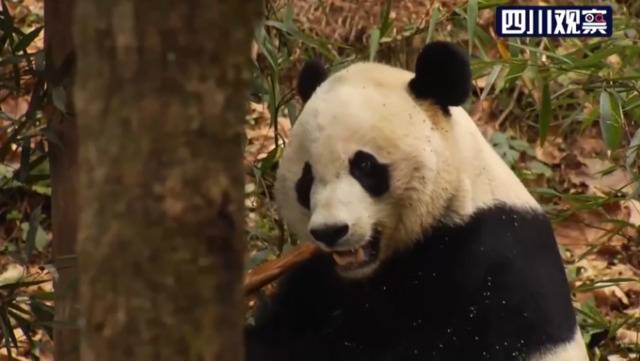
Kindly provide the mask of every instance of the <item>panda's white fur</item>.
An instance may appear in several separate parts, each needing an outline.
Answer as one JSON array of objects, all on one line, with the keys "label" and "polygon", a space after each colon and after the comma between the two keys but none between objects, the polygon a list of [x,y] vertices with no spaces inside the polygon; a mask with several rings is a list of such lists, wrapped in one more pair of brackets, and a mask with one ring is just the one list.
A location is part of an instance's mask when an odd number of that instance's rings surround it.
[{"label": "panda's white fur", "polygon": [[543,351],[532,357],[530,361],[587,361],[589,360],[582,335],[578,328],[572,340],[565,344],[559,345]]},{"label": "panda's white fur", "polygon": [[[452,224],[464,222],[474,211],[502,202],[527,211],[541,211],[540,207],[523,185],[485,139],[466,111],[460,107],[450,107],[450,117],[445,117],[440,109],[427,101],[416,100],[406,88],[414,73],[376,63],[357,63],[335,74],[318,87],[297,120],[281,163],[275,188],[278,207],[288,226],[301,238],[312,240],[309,229],[315,225],[347,222],[351,230],[335,249],[348,249],[360,246],[369,239],[374,223],[382,229],[381,261],[409,245],[434,223],[441,222]],[[367,150],[392,167],[390,191],[382,200],[372,199],[346,170],[349,157],[358,149]],[[541,351],[530,361],[579,361],[588,360],[581,333],[577,330],[572,342]],[[303,208],[297,201],[294,187],[307,160],[313,166],[314,176],[310,210]],[[378,267],[377,263],[351,273],[347,277],[366,277]]]}]

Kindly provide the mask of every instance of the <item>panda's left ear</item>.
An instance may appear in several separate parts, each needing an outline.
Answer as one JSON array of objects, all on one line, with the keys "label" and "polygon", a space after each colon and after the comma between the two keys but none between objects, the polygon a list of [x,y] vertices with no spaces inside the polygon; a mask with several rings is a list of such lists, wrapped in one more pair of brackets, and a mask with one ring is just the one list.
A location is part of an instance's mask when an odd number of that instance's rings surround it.
[{"label": "panda's left ear", "polygon": [[468,58],[464,51],[452,43],[441,41],[428,43],[422,50],[417,59],[415,73],[415,77],[409,82],[409,87],[415,98],[432,100],[441,107],[458,106],[464,103],[471,93],[471,71]]},{"label": "panda's left ear", "polygon": [[328,76],[327,71],[322,63],[318,60],[309,60],[304,65],[299,75],[297,82],[297,92],[305,104],[316,89]]}]

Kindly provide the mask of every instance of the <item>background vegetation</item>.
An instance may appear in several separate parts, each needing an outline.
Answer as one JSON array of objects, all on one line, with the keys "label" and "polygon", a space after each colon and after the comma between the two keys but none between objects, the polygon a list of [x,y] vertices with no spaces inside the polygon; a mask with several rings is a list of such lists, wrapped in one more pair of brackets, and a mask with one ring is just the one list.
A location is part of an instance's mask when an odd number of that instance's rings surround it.
[{"label": "background vegetation", "polygon": [[[614,35],[610,38],[588,39],[500,39],[494,33],[494,6],[517,2],[493,0],[462,1],[412,1],[317,1],[271,2],[267,8],[268,19],[257,32],[252,112],[248,119],[247,167],[248,237],[251,243],[250,266],[279,255],[298,241],[287,233],[273,209],[270,190],[274,177],[275,166],[286,140],[290,123],[294,123],[301,105],[292,93],[296,73],[304,59],[320,58],[334,71],[356,61],[371,60],[411,69],[418,52],[425,43],[432,39],[453,41],[470,52],[474,77],[474,96],[465,106],[496,150],[526,184],[552,218],[574,292],[575,305],[584,336],[594,360],[637,359],[639,350],[640,292],[639,283],[640,171],[638,153],[640,142],[640,4],[632,1],[614,3]],[[599,1],[574,1],[576,5],[611,3]]]},{"label": "background vegetation", "polygon": [[[571,283],[582,330],[594,360],[636,360],[640,351],[640,282],[640,201],[640,2],[575,1],[574,4],[611,4],[614,9],[614,34],[612,38],[586,39],[499,39],[493,31],[495,6],[514,1],[500,0],[395,1],[273,0],[265,2],[267,19],[257,30],[252,55],[255,64],[254,79],[249,97],[249,112],[246,121],[246,170],[247,237],[249,241],[248,268],[277,257],[302,241],[289,234],[275,213],[271,190],[278,161],[301,106],[293,91],[296,73],[306,58],[321,58],[333,72],[355,61],[372,60],[410,69],[420,48],[431,39],[451,40],[470,51],[474,75],[474,96],[465,106],[497,151],[517,173],[552,217]],[[13,359],[50,359],[51,279],[56,274],[50,260],[50,195],[48,145],[55,142],[42,111],[48,106],[64,111],[65,95],[54,79],[45,79],[42,45],[42,0],[1,0],[0,23],[0,296],[0,332],[4,358]]]}]

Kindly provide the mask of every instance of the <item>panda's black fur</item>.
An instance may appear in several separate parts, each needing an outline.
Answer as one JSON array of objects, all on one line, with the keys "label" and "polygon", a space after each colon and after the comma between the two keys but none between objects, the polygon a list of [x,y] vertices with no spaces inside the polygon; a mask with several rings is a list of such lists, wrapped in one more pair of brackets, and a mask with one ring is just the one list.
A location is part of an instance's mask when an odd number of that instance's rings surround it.
[{"label": "panda's black fur", "polygon": [[570,342],[576,328],[575,316],[568,296],[569,290],[550,224],[544,215],[517,211],[504,204],[478,211],[467,224],[456,226],[439,226],[409,250],[387,262],[369,280],[345,280],[336,274],[331,257],[322,253],[292,271],[280,286],[281,290],[256,322],[258,326],[248,333],[248,360],[345,360],[450,360],[523,360],[532,353],[541,351],[544,345]]},{"label": "panda's black fur", "polygon": [[421,52],[416,60],[415,78],[410,81],[409,87],[416,98],[425,99],[431,99],[442,108],[444,113],[448,114],[448,107],[463,104],[469,96],[471,89],[471,72],[467,56],[457,47],[453,46],[449,43],[440,41],[428,44]]},{"label": "panda's black fur", "polygon": [[326,69],[320,61],[315,59],[305,63],[300,73],[297,85],[297,91],[302,100],[305,102],[309,99],[315,90],[328,76]]},{"label": "panda's black fur", "polygon": [[[347,279],[339,275],[329,254],[321,253],[292,270],[279,284],[274,298],[262,305],[257,315],[255,325],[246,331],[247,361],[316,361],[324,360],[347,361],[419,361],[473,361],[480,360],[503,361],[529,360],[531,356],[545,352],[550,347],[571,342],[576,332],[576,322],[566,277],[550,223],[540,210],[514,207],[504,202],[478,209],[463,223],[435,224],[408,249],[394,255],[379,266],[371,276],[359,279]],[[442,108],[462,104],[469,94],[471,77],[466,56],[449,43],[436,43],[426,47],[418,61],[415,78],[408,84],[414,97],[421,99],[431,99]],[[315,64],[301,74],[298,87],[308,99],[324,78]],[[309,208],[309,191],[314,181],[311,167],[307,162],[295,188],[298,202]]]}]

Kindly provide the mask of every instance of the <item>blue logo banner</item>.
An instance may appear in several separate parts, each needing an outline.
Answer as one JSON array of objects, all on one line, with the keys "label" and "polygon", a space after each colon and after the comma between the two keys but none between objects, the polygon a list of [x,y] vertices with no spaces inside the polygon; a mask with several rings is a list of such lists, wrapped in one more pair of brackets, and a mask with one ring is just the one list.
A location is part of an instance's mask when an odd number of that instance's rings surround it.
[{"label": "blue logo banner", "polygon": [[502,37],[611,37],[613,29],[613,21],[612,8],[608,6],[499,6],[496,10],[496,33]]}]

